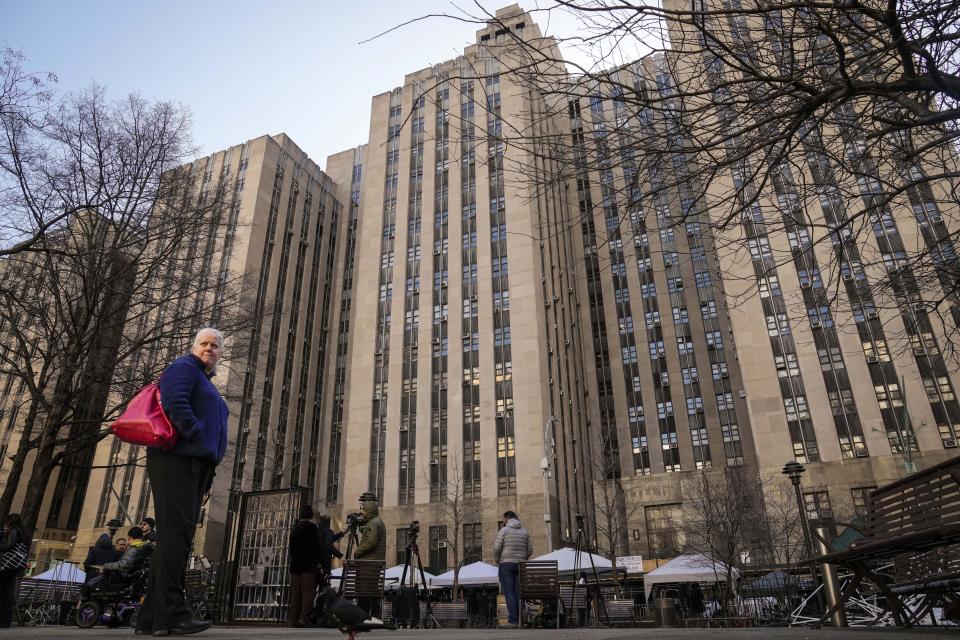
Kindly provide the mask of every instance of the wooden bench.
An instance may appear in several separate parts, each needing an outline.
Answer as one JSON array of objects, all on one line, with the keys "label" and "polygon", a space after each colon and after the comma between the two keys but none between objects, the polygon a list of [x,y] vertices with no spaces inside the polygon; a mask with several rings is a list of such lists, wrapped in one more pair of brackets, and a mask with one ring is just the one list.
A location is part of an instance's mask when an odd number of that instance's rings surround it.
[{"label": "wooden bench", "polygon": [[519,582],[520,615],[519,621],[522,628],[526,609],[525,600],[537,600],[544,604],[551,600],[555,602],[555,615],[557,629],[560,625],[560,590],[558,566],[557,561],[529,561],[520,563]]},{"label": "wooden bench", "polygon": [[[919,616],[915,607],[912,614],[904,604],[901,596],[927,593],[925,585],[935,586],[939,589],[952,590],[956,586],[949,574],[960,572],[960,567],[932,561],[956,553],[949,548],[960,541],[960,456],[883,486],[869,493],[863,527],[847,526],[860,534],[845,548],[814,558],[816,562],[840,565],[854,573],[842,591],[837,603],[828,609],[821,618],[823,622],[843,606],[864,580],[872,582],[885,597],[897,626],[911,626]],[[903,567],[892,577],[877,571],[876,565],[892,563]],[[829,548],[831,543],[814,532]]]},{"label": "wooden bench", "polygon": [[356,599],[379,600],[381,605],[379,609],[382,615],[383,608],[385,563],[381,561],[349,560],[343,567],[341,586],[342,590],[341,597],[345,599]]},{"label": "wooden bench", "polygon": [[569,626],[575,620],[579,622],[586,618],[587,600],[587,587],[579,584],[575,590],[573,584],[565,584],[560,586],[560,596],[561,602],[566,619],[565,624]]},{"label": "wooden bench", "polygon": [[[431,610],[433,618],[432,622],[436,622],[438,627],[463,627],[470,618],[468,608],[466,603],[443,602],[437,602],[432,604]],[[429,621],[429,617],[427,614],[427,603],[421,603],[421,622]]]},{"label": "wooden bench", "polygon": [[635,604],[633,600],[617,599],[610,599],[596,602],[596,608],[597,620],[604,624],[609,626],[626,625],[632,626],[636,625]]}]

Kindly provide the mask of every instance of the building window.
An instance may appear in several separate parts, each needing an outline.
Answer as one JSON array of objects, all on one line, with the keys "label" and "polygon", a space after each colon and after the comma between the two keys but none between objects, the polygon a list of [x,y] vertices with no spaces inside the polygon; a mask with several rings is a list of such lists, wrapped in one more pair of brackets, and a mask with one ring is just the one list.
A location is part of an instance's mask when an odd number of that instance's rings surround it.
[{"label": "building window", "polygon": [[482,523],[469,523],[463,525],[463,555],[462,564],[465,565],[481,561],[482,559]]},{"label": "building window", "polygon": [[810,491],[803,494],[804,504],[808,520],[821,520],[833,518],[833,513],[830,501],[828,491]]},{"label": "building window", "polygon": [[410,530],[406,527],[396,529],[396,564],[403,564],[405,561],[405,555],[406,547],[409,542],[408,531]]},{"label": "building window", "polygon": [[869,494],[877,487],[871,486],[867,487],[863,487],[851,488],[851,495],[854,512],[857,517],[862,518],[866,517],[867,508],[869,500]]},{"label": "building window", "polygon": [[444,525],[429,527],[429,560],[430,572],[436,575],[447,571],[447,527]]},{"label": "building window", "polygon": [[672,557],[678,554],[683,544],[677,531],[676,522],[681,514],[680,504],[667,504],[669,505],[646,506],[644,510],[647,538],[648,556],[656,558]]}]

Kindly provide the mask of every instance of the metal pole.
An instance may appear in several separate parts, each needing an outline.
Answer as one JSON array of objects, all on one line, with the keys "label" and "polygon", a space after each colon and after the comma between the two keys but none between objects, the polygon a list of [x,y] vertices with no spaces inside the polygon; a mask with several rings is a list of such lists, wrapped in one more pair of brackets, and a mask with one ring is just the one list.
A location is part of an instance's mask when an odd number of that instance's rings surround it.
[{"label": "metal pole", "polygon": [[911,440],[912,432],[906,399],[905,380],[904,376],[900,376],[900,391],[901,395],[903,424],[902,428],[903,432],[900,438],[906,473],[909,474],[916,472],[916,466],[913,460],[913,444]]},{"label": "metal pole", "polygon": [[[826,601],[827,609],[834,607],[839,599],[839,590],[836,571],[831,563],[821,563],[822,579]],[[830,534],[830,528],[817,521],[817,531],[818,535],[816,542],[819,555],[825,555],[830,551],[824,542]],[[844,609],[840,606],[831,616],[831,623],[834,628],[848,627]]]},{"label": "metal pole", "polygon": [[543,475],[544,503],[544,512],[543,516],[546,530],[548,552],[553,551],[552,536],[552,501],[550,498],[550,493],[549,480],[552,474],[551,461],[555,442],[552,434],[551,427],[554,422],[557,418],[551,415],[546,422],[544,430],[544,456],[541,462],[541,467]]},{"label": "metal pole", "polygon": [[805,507],[802,494],[800,487],[800,477],[790,478],[794,486],[801,522],[806,553],[809,560],[813,554]]}]

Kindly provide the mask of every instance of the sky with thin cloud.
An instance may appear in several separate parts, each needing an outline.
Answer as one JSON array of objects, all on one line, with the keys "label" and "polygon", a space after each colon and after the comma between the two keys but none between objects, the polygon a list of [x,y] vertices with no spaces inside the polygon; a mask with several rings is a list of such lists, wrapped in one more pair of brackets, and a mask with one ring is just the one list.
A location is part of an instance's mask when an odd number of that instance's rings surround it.
[{"label": "sky with thin cloud", "polygon": [[[0,43],[23,52],[28,70],[56,73],[59,91],[77,91],[97,81],[114,97],[137,92],[148,98],[170,100],[189,106],[193,116],[194,140],[204,155],[264,134],[286,133],[322,167],[328,155],[362,144],[368,137],[371,97],[402,84],[405,74],[454,58],[473,42],[479,25],[445,16],[415,20],[428,14],[477,15],[507,5],[509,1],[455,4],[434,0],[359,0],[344,2],[293,0],[139,1],[103,0],[0,0]],[[565,36],[577,33],[577,22],[568,15],[537,13],[535,19],[548,34]],[[531,0],[520,5],[529,11],[550,4],[545,0]],[[411,24],[389,31],[410,20]]]}]

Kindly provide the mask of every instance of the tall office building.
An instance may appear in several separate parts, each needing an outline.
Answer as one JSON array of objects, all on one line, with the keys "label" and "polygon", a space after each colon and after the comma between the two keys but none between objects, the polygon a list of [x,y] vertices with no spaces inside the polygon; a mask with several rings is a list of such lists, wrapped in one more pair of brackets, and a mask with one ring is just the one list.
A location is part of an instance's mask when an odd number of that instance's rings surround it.
[{"label": "tall office building", "polygon": [[[956,261],[956,248],[946,221],[955,220],[957,205],[947,181],[925,181],[931,171],[957,165],[955,150],[946,148],[915,149],[922,134],[894,130],[884,118],[885,99],[851,101],[837,107],[811,111],[786,155],[756,153],[741,163],[727,162],[704,192],[717,203],[740,193],[744,203],[736,224],[727,225],[717,242],[730,248],[736,242],[747,251],[721,251],[715,255],[731,301],[730,323],[738,354],[744,398],[760,471],[774,474],[791,458],[808,466],[802,494],[811,517],[829,516],[835,509],[862,511],[868,490],[902,476],[909,466],[934,464],[956,453],[960,408],[956,398],[957,377],[943,357],[950,324],[939,314],[957,316],[955,284],[948,265]],[[833,56],[834,46],[824,29],[838,28],[853,50],[862,51],[858,12],[839,13],[829,28],[802,11],[764,14],[762,20],[739,11],[740,4],[716,2],[711,6],[735,10],[707,17],[706,27],[718,43],[749,55],[754,68],[776,67],[805,45],[815,47],[810,57],[797,59],[805,73],[818,74],[828,85],[842,61]],[[716,48],[705,46],[703,35],[680,23],[671,25],[671,41],[676,50],[673,78],[652,87],[694,97],[688,105],[705,104],[703,129],[746,132],[745,136],[778,135],[790,125],[758,122],[769,109],[766,103],[756,103],[749,114],[740,99],[753,94],[779,98],[774,85],[737,75],[733,65],[719,63]],[[866,56],[845,70],[852,75],[879,73],[876,56]],[[724,147],[728,158],[736,157],[757,140],[730,136]],[[911,257],[923,253],[940,274],[935,283]],[[717,228],[728,207],[705,211]]]},{"label": "tall office building", "polygon": [[[573,78],[561,104],[526,75],[510,72],[530,62],[546,77],[562,76],[555,41],[542,39],[530,16],[515,5],[499,10],[462,57],[407,76],[403,86],[374,98],[363,198],[363,238],[380,237],[380,254],[362,253],[352,368],[361,374],[349,400],[345,472],[338,495],[328,491],[327,500],[347,506],[366,488],[381,494],[389,527],[399,529],[413,518],[430,522],[431,565],[437,566],[450,524],[438,508],[437,480],[460,466],[476,526],[463,523],[464,554],[472,554],[471,540],[489,540],[498,511],[515,503],[529,522],[552,513],[553,541],[570,538],[574,512],[584,511],[590,536],[613,546],[600,531],[605,508],[619,511],[618,549],[657,558],[677,549],[668,530],[683,511],[682,478],[701,470],[743,466],[770,478],[793,458],[807,465],[802,491],[810,515],[861,509],[869,489],[904,474],[904,448],[920,466],[942,460],[955,445],[956,381],[940,354],[944,333],[919,300],[904,299],[903,313],[885,314],[873,305],[854,242],[815,242],[826,227],[843,224],[842,205],[856,209],[868,203],[791,198],[791,177],[783,171],[732,228],[720,228],[702,192],[722,200],[742,176],[734,174],[704,185],[683,140],[669,134],[669,98],[710,76],[682,49],[611,70],[608,82]],[[899,244],[938,241],[945,231],[944,202],[914,188],[874,226],[872,253],[889,265]],[[556,440],[557,458],[546,496],[536,467],[547,433]],[[823,158],[807,148],[808,184],[828,185]],[[627,89],[652,98],[658,109],[630,109],[623,97]],[[839,261],[838,283],[830,283],[818,262]],[[541,154],[536,143],[567,134],[569,141]],[[878,170],[865,153],[859,162],[865,173]],[[640,156],[659,144],[656,163]],[[616,488],[612,503],[602,495],[612,480]],[[894,335],[908,342],[904,350],[893,347]]]},{"label": "tall office building", "polygon": [[[368,250],[357,252],[352,337],[351,382],[344,438],[329,450],[344,450],[341,474],[330,474],[325,500],[351,508],[360,493],[369,489],[380,496],[390,536],[387,552],[403,550],[406,526],[412,519],[424,522],[430,551],[429,565],[437,569],[448,565],[446,547],[456,525],[467,559],[487,558],[503,510],[515,509],[522,513],[539,549],[545,549],[548,526],[554,541],[571,534],[575,513],[590,511],[591,475],[584,351],[578,326],[577,250],[572,238],[560,232],[568,206],[562,188],[544,192],[509,178],[509,165],[546,161],[505,145],[503,130],[528,124],[558,130],[566,124],[561,117],[531,122],[529,112],[543,109],[542,101],[522,86],[518,77],[497,74],[502,55],[521,53],[502,30],[554,47],[516,6],[502,25],[492,25],[478,32],[478,42],[457,59],[406,76],[403,86],[374,97],[362,188],[359,235]],[[448,489],[468,504],[463,522],[451,522],[443,515]],[[555,506],[551,522],[543,524],[545,488]],[[540,460],[550,457],[554,473],[545,481]]]},{"label": "tall office building", "polygon": [[[337,308],[342,296],[336,279],[344,242],[343,213],[334,182],[284,134],[257,138],[193,162],[198,184],[198,196],[219,180],[234,190],[225,222],[219,229],[220,237],[199,239],[200,278],[223,272],[243,290],[235,311],[248,313],[252,319],[243,332],[227,336],[225,360],[214,380],[229,402],[230,412],[228,452],[217,473],[210,500],[205,507],[194,551],[218,560],[226,531],[237,513],[240,492],[295,486],[314,487],[322,482],[321,434],[326,431],[324,397],[332,381],[332,358],[328,355],[336,343]],[[152,512],[149,482],[140,464],[144,452],[110,437],[99,446],[74,556],[78,559],[111,517],[134,523]],[[169,360],[181,354],[164,353]]]},{"label": "tall office building", "polygon": [[[845,505],[861,509],[867,490],[904,474],[904,444],[921,467],[951,455],[960,413],[954,390],[959,381],[943,360],[944,328],[913,299],[897,311],[880,309],[870,300],[863,251],[895,265],[899,245],[942,241],[947,204],[918,188],[874,223],[870,247],[817,239],[864,203],[830,197],[828,161],[811,145],[800,157],[806,181],[824,186],[825,199],[806,201],[791,196],[796,175],[780,172],[726,234],[716,232],[716,212],[693,194],[700,188],[720,197],[744,178],[735,172],[707,184],[668,130],[668,109],[627,109],[621,92],[628,90],[668,103],[673,91],[709,76],[677,50],[610,70],[611,83],[571,77],[561,100],[513,69],[526,62],[543,77],[564,78],[560,51],[516,4],[499,10],[460,57],[407,75],[402,86],[373,97],[368,143],[328,158],[326,176],[285,136],[259,138],[197,162],[197,171],[238,179],[236,223],[210,254],[211,266],[245,274],[248,304],[261,319],[248,335],[228,336],[229,369],[220,382],[232,403],[230,450],[217,479],[198,549],[215,558],[239,491],[305,486],[313,502],[340,521],[366,490],[379,495],[388,531],[388,560],[401,559],[409,521],[422,522],[424,563],[439,571],[451,566],[455,540],[462,560],[490,559],[498,521],[506,508],[520,512],[539,552],[575,538],[580,513],[589,539],[623,553],[663,558],[677,550],[671,522],[683,513],[682,478],[731,466],[773,476],[792,458],[807,465],[802,491],[811,516]],[[89,537],[111,516],[149,512],[145,479],[133,466],[93,470],[81,531]],[[94,465],[137,459],[138,452],[106,440]],[[821,266],[839,260],[838,282],[830,283]],[[450,496],[464,503],[463,517],[450,518]],[[659,143],[656,163],[641,155]]]}]

